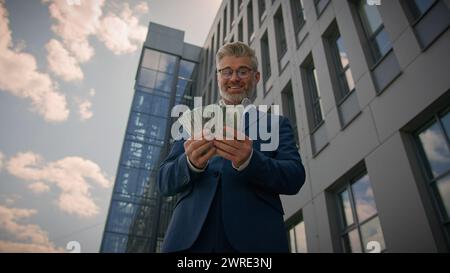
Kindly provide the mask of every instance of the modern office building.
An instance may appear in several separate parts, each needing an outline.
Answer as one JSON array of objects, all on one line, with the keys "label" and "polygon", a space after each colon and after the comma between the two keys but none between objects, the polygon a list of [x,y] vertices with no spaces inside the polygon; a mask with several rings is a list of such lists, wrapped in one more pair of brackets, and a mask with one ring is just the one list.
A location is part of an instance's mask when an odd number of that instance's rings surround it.
[{"label": "modern office building", "polygon": [[[205,104],[216,102],[218,92],[214,54],[220,46],[229,41],[244,41],[257,51],[262,78],[252,99],[255,104],[280,105],[281,113],[289,118],[295,131],[299,149],[307,172],[306,183],[296,196],[282,196],[287,232],[292,252],[360,252],[365,251],[408,252],[448,252],[450,248],[450,81],[449,73],[450,69],[450,0],[302,0],[224,0],[219,10],[205,42],[196,58],[187,59],[199,63],[192,78],[195,83],[192,94],[203,96]],[[119,198],[122,182],[120,167],[128,171],[124,155],[133,149],[127,132],[112,203],[101,250],[124,251],[128,249],[111,247],[141,235],[158,239],[151,245],[156,247],[162,237],[167,221],[173,202],[157,202],[147,210],[134,209],[134,223],[154,224],[147,232],[136,232],[131,228],[115,231],[112,220],[123,223],[122,215],[115,212],[122,206],[127,210],[128,203]],[[146,45],[162,44],[162,26],[158,35],[149,35]],[[166,132],[166,138],[160,139],[165,153],[170,142]],[[141,180],[153,190],[155,180]],[[176,87],[174,82],[169,99],[173,103]],[[141,111],[133,108],[128,127],[134,126],[133,111]],[[168,53],[166,45],[152,48]],[[139,219],[138,211],[143,211],[146,220]],[[176,53],[176,60],[186,58],[180,53]],[[149,170],[143,167],[142,176],[148,175]],[[136,94],[140,94],[139,87],[138,76]],[[170,33],[180,33],[174,30],[165,29]],[[131,183],[131,176],[127,176],[127,183]],[[151,252],[158,248],[144,248]],[[132,251],[141,249],[128,247]]]},{"label": "modern office building", "polygon": [[175,198],[161,198],[156,190],[156,173],[159,165],[168,152],[171,125],[170,110],[176,104],[192,105],[193,86],[196,76],[201,48],[184,42],[184,32],[168,28],[151,22],[140,60],[140,64],[137,71],[134,94],[118,167],[116,178],[100,251],[105,252],[157,252],[164,237],[174,204]]}]

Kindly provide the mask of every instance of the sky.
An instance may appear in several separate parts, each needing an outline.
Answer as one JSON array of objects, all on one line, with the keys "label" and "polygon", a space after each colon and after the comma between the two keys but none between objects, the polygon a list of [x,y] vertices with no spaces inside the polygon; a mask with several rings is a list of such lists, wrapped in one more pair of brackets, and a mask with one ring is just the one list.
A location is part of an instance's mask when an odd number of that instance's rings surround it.
[{"label": "sky", "polygon": [[185,42],[201,46],[204,42],[220,5],[221,0],[54,0],[0,0],[0,252],[71,252],[74,240],[81,252],[98,252],[105,223],[132,98],[135,75],[143,42],[146,36],[149,21],[154,22],[185,31]]}]

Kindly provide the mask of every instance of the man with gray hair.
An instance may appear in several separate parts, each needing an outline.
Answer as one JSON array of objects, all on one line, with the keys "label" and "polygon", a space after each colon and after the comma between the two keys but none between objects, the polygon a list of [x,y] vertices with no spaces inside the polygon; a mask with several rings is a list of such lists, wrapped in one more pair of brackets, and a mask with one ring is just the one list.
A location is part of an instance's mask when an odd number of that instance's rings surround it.
[{"label": "man with gray hair", "polygon": [[[162,247],[163,252],[288,252],[287,233],[284,226],[283,209],[279,195],[283,194],[292,195],[298,193],[305,180],[305,173],[295,141],[293,131],[288,119],[280,116],[275,117],[277,122],[279,143],[277,147],[269,151],[260,149],[264,142],[259,136],[254,139],[249,138],[249,116],[244,114],[246,138],[222,139],[192,138],[175,142],[169,155],[160,167],[157,181],[160,192],[165,196],[179,195]],[[221,96],[220,105],[248,105],[259,80],[258,62],[254,50],[242,42],[227,43],[219,49],[216,55],[217,71],[217,78]],[[260,125],[265,120],[268,130],[272,128],[270,114],[257,111],[256,125]],[[224,131],[239,134],[234,128],[224,127]]]}]

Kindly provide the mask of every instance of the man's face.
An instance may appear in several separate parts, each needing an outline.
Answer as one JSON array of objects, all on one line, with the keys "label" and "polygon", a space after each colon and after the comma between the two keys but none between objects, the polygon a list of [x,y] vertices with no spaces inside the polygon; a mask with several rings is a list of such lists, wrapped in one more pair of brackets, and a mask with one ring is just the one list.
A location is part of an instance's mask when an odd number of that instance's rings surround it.
[{"label": "man's face", "polygon": [[[217,75],[220,94],[225,103],[230,104],[240,104],[243,98],[250,98],[260,78],[260,73],[252,69],[251,59],[247,57],[224,56],[219,63],[218,70],[227,70],[232,72],[231,77],[227,78],[224,74],[219,72]],[[238,73],[239,69],[242,72]],[[240,78],[238,74],[242,75]]]}]

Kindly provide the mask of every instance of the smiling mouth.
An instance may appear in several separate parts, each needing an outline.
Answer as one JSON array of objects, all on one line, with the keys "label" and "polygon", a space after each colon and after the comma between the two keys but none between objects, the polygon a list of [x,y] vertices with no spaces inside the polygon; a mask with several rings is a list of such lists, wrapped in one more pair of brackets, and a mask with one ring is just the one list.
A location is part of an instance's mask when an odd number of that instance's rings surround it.
[{"label": "smiling mouth", "polygon": [[242,87],[228,87],[228,90],[232,92],[235,92],[243,90],[242,89]]}]

